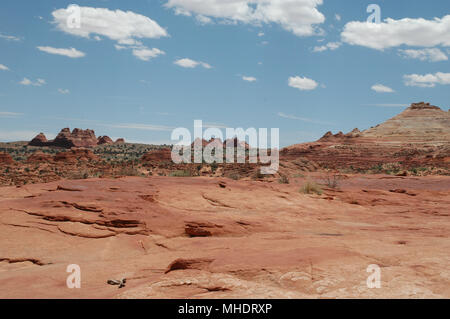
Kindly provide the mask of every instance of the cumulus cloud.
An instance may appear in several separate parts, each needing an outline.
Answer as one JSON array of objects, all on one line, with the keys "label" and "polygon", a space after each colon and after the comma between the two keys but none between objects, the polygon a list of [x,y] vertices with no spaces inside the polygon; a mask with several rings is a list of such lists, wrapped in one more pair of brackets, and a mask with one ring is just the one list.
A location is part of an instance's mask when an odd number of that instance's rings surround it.
[{"label": "cumulus cloud", "polygon": [[447,55],[439,49],[437,48],[432,48],[430,49],[420,49],[416,50],[412,49],[399,50],[399,55],[405,58],[416,59],[418,59],[422,61],[437,62],[443,61],[447,61],[448,59]]},{"label": "cumulus cloud", "polygon": [[184,58],[182,59],[177,60],[173,63],[175,64],[182,67],[187,68],[195,68],[199,66],[202,66],[203,68],[210,69],[213,67],[207,63],[199,61],[196,61],[188,58]]},{"label": "cumulus cloud", "polygon": [[396,92],[391,88],[381,84],[376,84],[371,87],[372,90],[378,93],[391,93]]},{"label": "cumulus cloud", "polygon": [[69,19],[72,15],[72,10],[69,5],[67,8],[59,9],[52,12],[54,22],[59,30],[69,34],[86,38],[92,37],[97,41],[101,40],[100,36],[108,38],[117,42],[116,49],[132,49],[133,54],[140,59],[146,61],[153,57],[163,54],[159,49],[150,49],[143,45],[138,39],[156,39],[169,36],[168,32],[155,21],[143,15],[135,13],[131,11],[111,10],[104,8],[80,7],[80,28],[74,27],[68,23]]},{"label": "cumulus cloud", "polygon": [[322,52],[328,50],[332,50],[332,51],[337,49],[343,44],[340,42],[330,42],[327,44],[322,46],[318,46],[314,47],[313,52]]},{"label": "cumulus cloud", "polygon": [[81,17],[81,23],[80,28],[72,28],[67,22],[72,13],[70,7],[63,9],[59,9],[52,12],[54,22],[60,30],[73,35],[89,38],[91,34],[100,35],[116,41],[125,40],[129,40],[137,38],[149,38],[154,39],[168,36],[168,32],[155,21],[143,15],[138,14],[131,11],[111,10],[104,8],[80,7]]},{"label": "cumulus cloud", "polygon": [[202,25],[211,24],[213,23],[212,19],[206,16],[202,15],[197,15],[196,18],[197,22],[201,24]]},{"label": "cumulus cloud", "polygon": [[43,79],[38,78],[36,81],[33,81],[27,78],[24,78],[23,80],[18,83],[25,86],[38,86],[38,87],[42,86],[46,84],[46,81]]},{"label": "cumulus cloud", "polygon": [[158,57],[159,55],[163,55],[166,53],[165,52],[156,48],[150,49],[149,49],[145,47],[140,47],[142,48],[133,49],[133,55],[135,56],[139,59],[145,61],[149,61],[150,59]]},{"label": "cumulus cloud", "polygon": [[450,15],[447,15],[442,18],[436,18],[432,20],[407,18],[396,20],[389,18],[379,24],[366,22],[353,21],[346,24],[341,35],[343,41],[352,45],[357,45],[379,50],[404,45],[420,47],[450,46]]},{"label": "cumulus cloud", "polygon": [[235,0],[231,1],[215,0],[168,0],[165,6],[174,9],[175,13],[188,16],[202,16],[217,20],[223,23],[240,23],[260,25],[264,23],[269,24],[273,23],[281,25],[282,28],[298,36],[310,36],[323,32],[316,26],[325,22],[325,16],[316,8],[322,4],[324,0]]},{"label": "cumulus cloud", "polygon": [[0,70],[7,71],[10,69],[6,66],[2,64],[0,64]]},{"label": "cumulus cloud", "polygon": [[296,88],[303,91],[306,90],[313,90],[317,88],[319,84],[315,81],[306,77],[294,76],[296,77],[290,77],[288,81],[288,85],[291,87]]},{"label": "cumulus cloud", "polygon": [[450,73],[438,72],[434,74],[430,74],[422,75],[416,74],[404,75],[404,81],[406,86],[411,86],[429,88],[434,87],[438,84],[443,85],[450,85]]},{"label": "cumulus cloud", "polygon": [[245,81],[250,82],[255,82],[258,80],[254,77],[250,76],[244,76],[241,78]]},{"label": "cumulus cloud", "polygon": [[71,58],[80,58],[85,56],[85,53],[77,50],[78,49],[72,48],[67,49],[63,48],[55,48],[47,46],[38,46],[37,49],[44,52],[51,54],[60,55],[65,56]]}]

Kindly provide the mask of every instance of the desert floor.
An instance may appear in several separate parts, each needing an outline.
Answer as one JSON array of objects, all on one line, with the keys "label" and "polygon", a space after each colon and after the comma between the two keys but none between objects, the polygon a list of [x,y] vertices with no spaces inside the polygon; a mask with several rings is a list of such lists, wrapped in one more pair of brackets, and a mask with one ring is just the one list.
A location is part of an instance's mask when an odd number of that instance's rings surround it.
[{"label": "desert floor", "polygon": [[[286,184],[201,177],[191,178],[163,177],[107,179],[65,180],[52,183],[0,188],[0,298],[366,298],[450,298],[450,177],[396,177],[384,175],[353,175],[341,181],[337,189],[324,189],[323,195],[307,195],[299,191],[306,178],[315,179],[317,175],[292,180]],[[67,265],[78,264],[81,270],[81,289],[69,289],[66,283]],[[381,289],[368,289],[366,282],[368,277],[367,266],[375,264],[381,268]],[[108,279],[128,279],[124,288],[107,284]]]}]

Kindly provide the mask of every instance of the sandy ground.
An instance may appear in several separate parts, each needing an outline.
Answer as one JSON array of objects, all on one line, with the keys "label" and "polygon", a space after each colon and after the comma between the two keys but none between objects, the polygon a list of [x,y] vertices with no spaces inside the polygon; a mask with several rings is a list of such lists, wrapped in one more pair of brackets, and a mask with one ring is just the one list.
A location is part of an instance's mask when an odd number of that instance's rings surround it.
[{"label": "sandy ground", "polygon": [[[236,181],[220,178],[175,178],[165,177],[79,180],[0,188],[0,298],[450,298],[450,177],[397,177],[378,175],[358,175],[341,181],[338,190],[325,189],[323,195],[308,195],[298,192],[305,179],[292,180],[288,185],[271,182]],[[78,264],[81,270],[81,289],[68,289],[66,281],[68,276],[67,265]],[[367,288],[368,265],[379,265],[381,273],[381,288]],[[124,288],[107,284],[108,279],[128,279]]]}]

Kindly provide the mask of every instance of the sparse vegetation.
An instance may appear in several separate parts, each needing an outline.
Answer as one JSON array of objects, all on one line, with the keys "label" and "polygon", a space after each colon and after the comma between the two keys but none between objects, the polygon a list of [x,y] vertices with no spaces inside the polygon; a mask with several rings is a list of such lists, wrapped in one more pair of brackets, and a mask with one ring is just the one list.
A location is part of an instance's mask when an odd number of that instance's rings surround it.
[{"label": "sparse vegetation", "polygon": [[169,175],[169,176],[174,177],[191,177],[192,175],[190,171],[188,170],[178,170],[171,172]]},{"label": "sparse vegetation", "polygon": [[316,183],[311,181],[307,181],[302,187],[300,190],[301,193],[308,194],[313,194],[322,195],[323,192],[320,186]]},{"label": "sparse vegetation", "polygon": [[284,175],[280,175],[280,177],[278,181],[281,184],[289,184],[290,182],[288,177]]},{"label": "sparse vegetation", "polygon": [[327,172],[327,173],[324,179],[325,185],[330,188],[335,189],[339,187],[340,180],[342,179],[342,175],[338,173]]},{"label": "sparse vegetation", "polygon": [[238,173],[234,173],[230,175],[229,178],[233,180],[240,180],[241,177],[240,176]]}]

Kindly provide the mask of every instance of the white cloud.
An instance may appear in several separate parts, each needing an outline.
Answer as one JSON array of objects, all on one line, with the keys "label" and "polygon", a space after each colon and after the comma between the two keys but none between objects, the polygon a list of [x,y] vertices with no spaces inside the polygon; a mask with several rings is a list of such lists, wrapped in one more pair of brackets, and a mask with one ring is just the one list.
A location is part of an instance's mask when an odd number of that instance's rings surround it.
[{"label": "white cloud", "polygon": [[64,95],[69,94],[70,94],[70,90],[68,89],[60,89],[62,88],[58,89],[58,91],[59,93]]},{"label": "white cloud", "polygon": [[371,87],[372,90],[378,93],[394,93],[395,91],[391,88],[381,84],[376,84]]},{"label": "white cloud", "polygon": [[202,25],[211,24],[213,23],[212,19],[206,16],[202,15],[197,15],[196,18],[197,22],[201,24]]},{"label": "white cloud", "polygon": [[37,80],[33,82],[33,81],[27,78],[24,78],[23,80],[18,83],[25,86],[38,86],[38,87],[42,86],[46,84],[46,81],[43,79],[38,78]]},{"label": "white cloud", "polygon": [[290,77],[288,81],[288,85],[291,87],[296,88],[303,91],[304,90],[313,90],[317,88],[319,84],[315,81],[306,77],[302,77],[297,76],[293,77]]},{"label": "white cloud", "polygon": [[10,112],[0,111],[0,118],[12,118],[21,116],[24,114],[20,113]]},{"label": "white cloud", "polygon": [[342,18],[341,17],[339,14],[335,14],[335,18],[337,21],[341,21]]},{"label": "white cloud", "polygon": [[211,69],[213,67],[207,63],[199,61],[196,61],[188,58],[185,58],[177,60],[173,63],[175,64],[182,67],[187,68],[196,68],[197,66],[201,66],[207,69]]},{"label": "white cloud", "polygon": [[157,48],[149,49],[145,47],[140,47],[142,48],[134,49],[133,50],[133,55],[140,59],[144,61],[149,61],[150,59],[158,57],[159,55],[163,55],[166,53],[165,52],[158,49]]},{"label": "white cloud", "polygon": [[324,15],[316,8],[323,3],[323,0],[235,0],[231,1],[215,0],[168,0],[165,6],[174,9],[175,13],[188,16],[196,15],[200,15],[219,20],[219,22],[232,24],[239,23],[259,25],[264,23],[269,24],[273,23],[281,25],[284,29],[298,36],[309,36],[317,34],[321,32],[317,27],[318,24],[322,24],[325,20]]},{"label": "white cloud", "polygon": [[67,49],[63,48],[55,48],[47,46],[38,46],[37,49],[44,52],[51,54],[60,55],[65,56],[71,58],[80,58],[85,56],[85,53],[77,50],[78,49],[72,48]]},{"label": "white cloud", "polygon": [[340,42],[330,42],[327,44],[322,46],[318,46],[314,47],[313,52],[322,52],[328,50],[332,50],[332,51],[337,49],[343,44]]},{"label": "white cloud", "polygon": [[250,82],[255,82],[258,80],[254,77],[250,76],[244,76],[241,78],[245,81]]},{"label": "white cloud", "polygon": [[434,87],[438,84],[443,85],[450,85],[450,73],[436,72],[438,73],[432,74],[420,75],[416,74],[404,75],[405,86],[411,86],[429,88]]},{"label": "white cloud", "polygon": [[447,15],[442,18],[436,18],[432,20],[407,18],[396,20],[389,18],[379,24],[366,22],[353,21],[346,24],[341,35],[343,41],[352,45],[357,45],[379,50],[403,45],[423,47],[444,46],[450,46],[450,15]]},{"label": "white cloud", "polygon": [[258,37],[262,37],[266,34],[263,32],[259,32],[258,35]]},{"label": "white cloud", "polygon": [[5,35],[1,33],[0,34],[0,38],[10,41],[17,41],[15,42],[22,40],[18,37],[9,35]]},{"label": "white cloud", "polygon": [[422,49],[418,50],[410,49],[404,50],[400,49],[399,51],[399,55],[405,58],[418,59],[422,61],[428,61],[432,62],[447,61],[448,59],[447,55],[439,49],[437,48],[433,48],[429,49]]},{"label": "white cloud", "polygon": [[0,64],[0,70],[7,71],[10,69],[6,66],[2,64]]},{"label": "white cloud", "polygon": [[280,117],[293,120],[297,120],[310,123],[325,125],[333,125],[333,123],[318,121],[316,120],[303,117],[300,117],[293,115],[286,114],[282,112],[279,112],[277,115]]},{"label": "white cloud", "polygon": [[115,46],[117,50],[126,49],[133,49],[133,54],[140,59],[146,61],[158,55],[165,54],[160,49],[149,49],[136,39],[156,39],[169,36],[166,30],[160,26],[157,22],[143,15],[129,11],[115,10],[115,11],[104,8],[80,7],[81,11],[81,24],[80,28],[74,28],[67,22],[72,13],[69,7],[65,9],[59,9],[52,12],[54,22],[61,31],[73,35],[88,38],[92,35],[94,40],[101,41],[100,35],[118,42]]},{"label": "white cloud", "polygon": [[52,12],[54,22],[60,30],[70,34],[82,37],[89,38],[91,34],[101,35],[116,41],[124,40],[128,40],[136,38],[149,38],[154,39],[168,36],[168,32],[156,22],[146,16],[129,11],[115,10],[115,11],[104,8],[80,7],[81,11],[81,28],[72,28],[67,22],[72,13],[69,7],[65,9],[59,9]]}]

